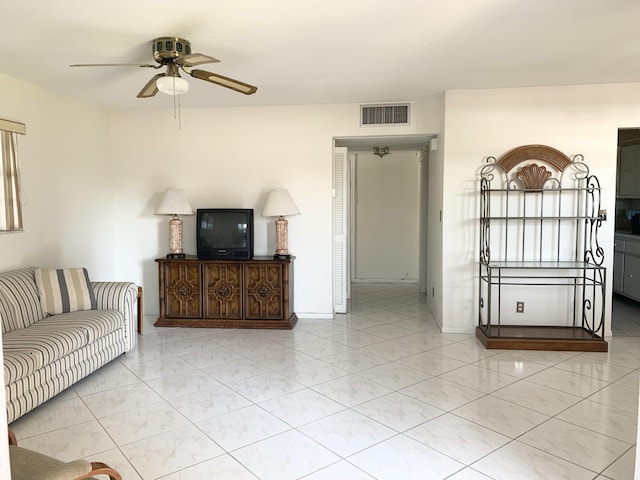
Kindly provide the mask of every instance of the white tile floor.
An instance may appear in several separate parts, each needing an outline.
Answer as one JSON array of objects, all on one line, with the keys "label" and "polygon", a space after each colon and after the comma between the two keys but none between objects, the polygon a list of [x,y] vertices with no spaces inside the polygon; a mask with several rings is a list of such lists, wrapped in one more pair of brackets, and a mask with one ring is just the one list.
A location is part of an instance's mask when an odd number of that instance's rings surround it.
[{"label": "white tile floor", "polygon": [[614,336],[608,353],[507,351],[485,350],[472,335],[441,334],[415,287],[410,285],[354,284],[351,313],[332,320],[300,320],[293,331],[154,328],[149,316],[138,349],[119,358],[70,389],[12,424],[21,445],[67,460],[83,457],[107,462],[119,470],[126,480],[231,479],[383,480],[416,479],[440,480],[632,479],[634,469],[640,360],[640,306],[617,298],[614,303]]}]

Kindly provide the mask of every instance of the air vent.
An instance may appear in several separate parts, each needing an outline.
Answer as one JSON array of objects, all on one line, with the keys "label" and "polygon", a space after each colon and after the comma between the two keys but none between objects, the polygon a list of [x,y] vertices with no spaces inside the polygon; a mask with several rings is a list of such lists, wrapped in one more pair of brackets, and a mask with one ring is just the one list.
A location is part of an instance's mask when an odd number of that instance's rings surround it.
[{"label": "air vent", "polygon": [[409,104],[382,104],[380,105],[361,105],[361,126],[378,125],[409,125]]}]

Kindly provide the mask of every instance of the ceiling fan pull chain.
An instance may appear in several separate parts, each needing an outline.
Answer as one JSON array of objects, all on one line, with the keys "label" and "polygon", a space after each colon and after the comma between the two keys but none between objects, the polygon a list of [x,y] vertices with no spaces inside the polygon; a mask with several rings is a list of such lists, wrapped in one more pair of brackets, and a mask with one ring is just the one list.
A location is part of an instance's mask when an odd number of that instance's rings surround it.
[{"label": "ceiling fan pull chain", "polygon": [[174,97],[173,95],[173,106],[174,120],[178,119],[178,125],[180,131],[181,129],[181,106],[180,97],[179,95],[175,95]]}]

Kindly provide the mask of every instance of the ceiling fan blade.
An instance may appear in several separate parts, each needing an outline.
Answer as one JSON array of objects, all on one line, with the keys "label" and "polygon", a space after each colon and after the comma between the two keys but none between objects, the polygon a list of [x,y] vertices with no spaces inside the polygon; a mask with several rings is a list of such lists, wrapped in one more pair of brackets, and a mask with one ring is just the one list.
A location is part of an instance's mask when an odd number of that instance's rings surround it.
[{"label": "ceiling fan blade", "polygon": [[137,98],[148,98],[153,96],[158,93],[158,89],[156,84],[156,80],[161,77],[164,77],[165,75],[163,72],[152,77],[137,95]]},{"label": "ceiling fan blade", "polygon": [[197,69],[189,72],[192,77],[207,81],[239,92],[247,95],[251,95],[257,91],[257,87],[214,73]]},{"label": "ceiling fan blade", "polygon": [[180,66],[189,67],[207,63],[219,63],[220,60],[210,56],[204,54],[196,53],[180,56],[173,61]]},{"label": "ceiling fan blade", "polygon": [[123,66],[131,66],[151,68],[159,68],[163,65],[142,64],[132,63],[110,63],[106,64],[96,63],[91,63],[89,64],[72,64],[68,66],[73,67],[100,67]]}]

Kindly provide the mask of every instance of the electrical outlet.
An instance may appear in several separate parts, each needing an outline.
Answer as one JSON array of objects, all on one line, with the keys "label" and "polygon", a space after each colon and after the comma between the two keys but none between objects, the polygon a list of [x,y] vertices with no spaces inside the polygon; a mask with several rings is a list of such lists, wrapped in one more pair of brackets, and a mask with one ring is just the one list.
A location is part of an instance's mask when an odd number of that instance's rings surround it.
[{"label": "electrical outlet", "polygon": [[516,304],[516,313],[523,313],[524,311],[524,302],[520,301],[517,301]]}]

